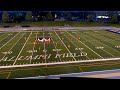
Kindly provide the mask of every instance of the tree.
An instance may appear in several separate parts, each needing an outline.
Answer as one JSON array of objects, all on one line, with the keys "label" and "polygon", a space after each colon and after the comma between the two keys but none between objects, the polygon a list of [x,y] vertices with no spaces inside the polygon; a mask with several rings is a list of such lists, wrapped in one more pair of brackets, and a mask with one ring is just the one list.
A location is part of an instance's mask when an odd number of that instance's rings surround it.
[{"label": "tree", "polygon": [[52,21],[52,13],[50,12],[48,12],[47,16],[46,14],[46,18],[48,21]]},{"label": "tree", "polygon": [[7,12],[3,12],[2,17],[2,21],[6,23],[7,22],[9,22],[9,14]]},{"label": "tree", "polygon": [[20,23],[20,22],[24,21],[24,17],[22,16],[14,16],[14,22]]},{"label": "tree", "polygon": [[72,21],[72,16],[69,12],[66,17],[67,22],[68,21]]},{"label": "tree", "polygon": [[27,12],[25,18],[26,21],[32,21],[33,20],[32,17],[32,12]]},{"label": "tree", "polygon": [[43,21],[46,21],[46,17],[44,15],[42,18]]},{"label": "tree", "polygon": [[87,16],[88,22],[93,22],[93,15],[89,15]]},{"label": "tree", "polygon": [[115,14],[111,16],[111,23],[115,23],[114,24],[118,23],[118,16]]}]

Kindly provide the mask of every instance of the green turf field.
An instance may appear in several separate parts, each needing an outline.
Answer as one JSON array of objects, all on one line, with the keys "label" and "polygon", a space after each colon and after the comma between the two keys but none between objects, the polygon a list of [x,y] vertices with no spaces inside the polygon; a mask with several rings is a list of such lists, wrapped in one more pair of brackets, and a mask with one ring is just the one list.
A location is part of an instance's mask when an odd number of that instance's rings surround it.
[{"label": "green turf field", "polygon": [[[95,69],[94,67],[90,68],[86,67],[90,65],[87,64],[94,64],[94,62],[90,62],[77,64],[70,64],[54,65],[55,63],[59,64],[65,62],[71,62],[73,63],[77,61],[90,61],[108,59],[120,58],[120,35],[106,31],[102,30],[89,30],[81,31],[75,30],[71,31],[66,30],[62,31],[36,31],[12,32],[0,32],[0,78],[17,78],[21,77],[40,76],[57,74],[70,73],[82,72],[86,71],[99,70],[104,70],[106,67],[99,68],[102,66],[99,67]],[[36,38],[43,38],[41,37],[51,38],[51,42],[40,42],[36,41]],[[104,61],[106,62],[102,62],[102,64],[105,63],[115,63],[119,61]],[[28,64],[28,67],[21,67],[21,68],[18,66],[24,66],[22,65],[27,66]],[[9,67],[14,67],[12,66],[16,66],[16,68],[6,68]],[[111,69],[115,67],[111,66],[109,68]],[[31,65],[39,65],[39,66],[34,66]],[[115,68],[119,68],[119,65],[118,67]],[[53,63],[52,64],[52,65],[49,64]],[[42,66],[40,66],[40,65],[44,65]],[[32,68],[31,70],[31,66],[32,66]],[[44,56],[45,58],[42,57]],[[114,65],[116,64],[111,64]]]}]

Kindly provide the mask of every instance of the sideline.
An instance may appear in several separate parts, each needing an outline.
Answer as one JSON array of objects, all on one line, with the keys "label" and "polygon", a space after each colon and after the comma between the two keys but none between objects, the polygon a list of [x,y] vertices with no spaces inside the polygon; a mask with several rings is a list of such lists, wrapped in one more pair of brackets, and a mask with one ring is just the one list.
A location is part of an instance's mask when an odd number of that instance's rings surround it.
[{"label": "sideline", "polygon": [[103,61],[109,61],[120,60],[120,58],[109,58],[105,59],[98,59],[88,60],[74,61],[60,62],[46,63],[32,64],[19,65],[15,65],[5,66],[0,66],[0,68],[9,68],[22,67],[35,66],[41,66],[48,65],[52,65],[65,64],[78,63],[86,62],[90,62]]}]

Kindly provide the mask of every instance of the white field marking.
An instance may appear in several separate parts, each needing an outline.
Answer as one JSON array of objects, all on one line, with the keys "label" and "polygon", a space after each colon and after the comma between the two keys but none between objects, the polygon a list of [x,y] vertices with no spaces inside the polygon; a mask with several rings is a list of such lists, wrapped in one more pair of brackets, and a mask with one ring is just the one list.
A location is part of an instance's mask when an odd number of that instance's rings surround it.
[{"label": "white field marking", "polygon": [[[52,40],[54,45],[55,49],[57,49],[53,39],[52,39],[51,35],[51,33],[50,36]],[[61,62],[61,58],[59,56],[59,58]],[[58,52],[57,50],[57,54],[60,54]],[[48,32],[50,33],[50,31]]]},{"label": "white field marking", "polygon": [[1,40],[0,41],[0,42],[9,36],[8,34],[6,37],[5,37]]},{"label": "white field marking", "polygon": [[[45,64],[46,62],[46,51],[45,53]],[[45,45],[45,41],[44,44],[44,50],[46,50]],[[44,30],[43,32],[43,39],[44,37]]]},{"label": "white field marking", "polygon": [[68,51],[72,56],[75,61],[76,61],[75,57],[72,55],[70,51],[65,44],[61,39],[58,34],[54,31],[59,38],[60,40],[66,48]]},{"label": "white field marking", "polygon": [[83,71],[82,68],[79,66],[80,71],[84,72]]},{"label": "white field marking", "polygon": [[[115,38],[120,38],[118,36],[111,34],[110,33],[108,34],[108,31],[106,35],[106,32],[102,32],[102,33],[100,32],[100,34],[98,33],[100,35],[108,36],[109,35],[110,36],[112,37],[114,36]],[[114,40],[113,38],[111,39]],[[105,33],[103,34],[103,33]],[[108,35],[107,34],[108,34]],[[108,37],[109,38],[109,37]]]},{"label": "white field marking", "polygon": [[8,51],[6,52],[2,52],[0,53],[7,54],[12,54],[12,51]]},{"label": "white field marking", "polygon": [[[35,45],[34,43],[33,50],[34,52]],[[30,65],[31,63],[32,57],[30,60]],[[36,39],[37,37],[38,33],[37,35],[36,33]],[[36,44],[36,40],[35,38],[35,42]],[[32,51],[32,55],[33,57],[33,53]]]},{"label": "white field marking", "polygon": [[14,62],[13,64],[14,66],[18,58],[26,44],[30,37],[32,33],[32,31],[29,36],[23,46],[17,57]]},{"label": "white field marking", "polygon": [[[72,41],[73,40],[70,40],[67,36],[63,34],[70,42],[72,42],[73,45],[78,48]],[[91,59],[87,56],[86,55],[87,59]],[[79,49],[80,53],[81,52],[83,51]]]},{"label": "white field marking", "polygon": [[120,46],[115,46],[116,48],[120,48]]},{"label": "white field marking", "polygon": [[[103,49],[100,50],[102,50],[109,54],[110,55],[114,57],[116,57],[114,55],[110,53]],[[92,39],[97,42],[99,41],[96,40],[84,34],[86,36]],[[84,39],[89,42],[95,46],[98,46],[92,43],[88,40]],[[100,42],[98,43],[100,43],[104,45],[105,47],[106,45]]]},{"label": "white field marking", "polygon": [[7,42],[0,48],[1,49],[8,43],[16,37],[20,32],[17,34]]},{"label": "white field marking", "polygon": [[6,79],[8,79],[11,73],[10,71]]},{"label": "white field marking", "polygon": [[[114,49],[114,48],[111,48],[110,46],[106,45],[104,43],[100,42],[99,43],[102,43],[104,45],[114,50],[114,51],[117,51],[119,54],[120,52]],[[94,41],[95,39],[92,38]],[[89,36],[88,36],[89,37]],[[91,37],[90,38],[91,38]],[[96,40],[97,41],[97,40]],[[108,41],[107,41],[108,42]],[[112,43],[111,43],[112,44]],[[112,54],[111,55],[112,55]],[[114,55],[113,55],[114,56]]]},{"label": "white field marking", "polygon": [[[103,40],[112,44],[112,45],[116,45],[114,43],[110,42],[111,41],[109,40],[114,41],[119,45],[119,42],[112,39],[110,39],[104,36],[101,36]],[[97,34],[100,36],[100,34],[96,33]],[[99,37],[98,39],[100,39]],[[105,39],[106,38],[108,39]]]},{"label": "white field marking", "polygon": [[[16,43],[14,44],[13,45],[8,52],[12,50],[15,45],[16,45],[23,36],[25,33],[23,34],[22,35]],[[4,58],[7,54],[2,57]]]},{"label": "white field marking", "polygon": [[[104,36],[108,36],[106,34],[102,34],[101,32],[101,34],[97,33],[95,34],[97,34],[103,38],[107,38],[108,39],[103,39],[108,42],[110,41],[108,40],[114,41],[119,44],[119,42],[114,40],[115,39],[112,39]],[[111,44],[116,45],[114,44],[110,42]],[[114,35],[109,35],[112,36]],[[115,37],[118,38],[120,37]],[[100,35],[104,35],[102,36]]]},{"label": "white field marking", "polygon": [[97,49],[103,49],[105,47],[97,47],[99,46],[95,47]]},{"label": "white field marking", "polygon": [[78,39],[69,33],[65,30],[65,31],[73,37],[84,45],[89,49],[95,53],[100,57],[103,58],[102,56],[97,53],[93,50],[83,43]]},{"label": "white field marking", "polygon": [[16,65],[8,66],[4,66],[4,63],[2,67],[1,65],[0,68],[9,68],[22,67],[35,66],[41,66],[50,65],[54,65],[67,64],[79,63],[88,62],[99,62],[103,61],[101,62],[106,61],[113,61],[117,60],[115,61],[120,60],[120,58],[108,58],[106,59],[101,59],[87,60],[73,61],[67,62],[69,61],[65,62],[55,62],[47,63],[33,64],[27,64],[23,65],[25,64],[21,65]]},{"label": "white field marking", "polygon": [[0,36],[0,38],[6,34],[8,33],[4,33],[4,34]]}]

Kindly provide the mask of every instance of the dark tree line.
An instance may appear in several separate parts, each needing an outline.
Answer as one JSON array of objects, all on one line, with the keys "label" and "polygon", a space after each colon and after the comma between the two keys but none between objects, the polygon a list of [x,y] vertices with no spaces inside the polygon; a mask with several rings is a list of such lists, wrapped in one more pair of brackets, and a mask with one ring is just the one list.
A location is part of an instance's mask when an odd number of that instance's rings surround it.
[{"label": "dark tree line", "polygon": [[[20,15],[16,16],[14,14],[11,18],[9,14],[10,13],[4,12],[2,14],[2,22],[6,23],[9,22],[18,22],[18,23],[23,21],[27,22],[40,21],[53,21],[54,19],[54,15],[50,12],[49,11],[46,15],[42,16],[38,16],[40,15],[36,16],[34,16],[33,17],[32,12],[25,12],[27,13],[23,16],[18,16]],[[102,18],[101,17],[98,21],[97,19],[97,22],[102,23],[106,23],[104,22],[116,24],[119,23],[119,18],[120,18],[118,14],[114,13],[107,15],[110,17],[108,19]],[[90,22],[94,22],[94,20],[95,16],[91,14],[87,15],[86,18],[87,20],[85,21]],[[72,20],[72,15],[70,13],[66,13],[65,16],[66,21],[72,21],[73,19]]]},{"label": "dark tree line", "polygon": [[49,13],[45,16],[38,16],[36,17],[32,15],[32,12],[26,12],[25,16],[18,16],[20,15],[16,16],[14,14],[11,18],[10,16],[7,12],[3,12],[2,15],[2,22],[6,23],[11,22],[19,22],[24,21],[28,22],[37,21],[52,21],[53,20],[53,16],[51,12],[47,12]]}]

